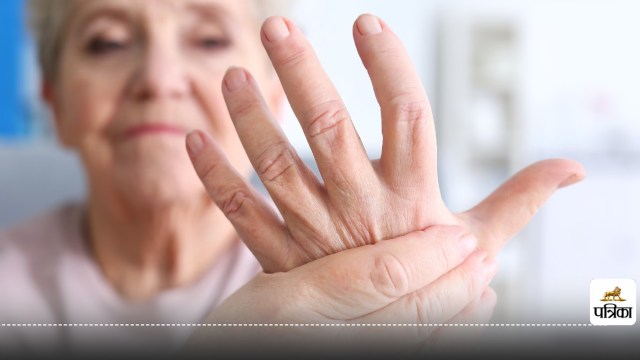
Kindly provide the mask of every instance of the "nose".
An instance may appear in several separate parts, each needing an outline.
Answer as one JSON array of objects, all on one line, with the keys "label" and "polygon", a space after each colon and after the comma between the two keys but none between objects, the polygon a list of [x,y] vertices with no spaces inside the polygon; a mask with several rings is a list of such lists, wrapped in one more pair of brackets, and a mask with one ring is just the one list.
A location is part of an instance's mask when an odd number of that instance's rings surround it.
[{"label": "nose", "polygon": [[184,62],[181,58],[179,50],[174,48],[168,44],[154,44],[146,49],[139,60],[137,68],[132,79],[131,90],[135,98],[142,101],[164,98],[181,98],[188,94],[189,89],[189,85],[184,66]]}]

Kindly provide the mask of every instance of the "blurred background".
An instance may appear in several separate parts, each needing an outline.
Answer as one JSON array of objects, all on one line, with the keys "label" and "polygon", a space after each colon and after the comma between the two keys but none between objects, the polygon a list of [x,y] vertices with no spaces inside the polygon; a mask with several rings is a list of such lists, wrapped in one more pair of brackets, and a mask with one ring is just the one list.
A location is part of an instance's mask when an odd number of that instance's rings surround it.
[{"label": "blurred background", "polygon": [[[493,284],[499,296],[494,322],[567,322],[588,323],[590,279],[597,278],[631,278],[640,284],[640,56],[640,21],[640,1],[497,0],[372,0],[328,1],[294,0],[291,17],[302,26],[347,104],[371,159],[379,157],[381,145],[380,111],[352,41],[352,23],[360,13],[369,12],[382,16],[404,42],[424,82],[434,110],[439,146],[439,175],[445,201],[454,210],[464,210],[481,200],[513,173],[532,162],[549,157],[565,157],[578,160],[586,167],[588,176],[584,182],[558,192],[500,255],[500,272]],[[1,0],[0,5],[0,211],[0,230],[67,200],[82,197],[86,187],[76,157],[58,147],[46,110],[39,99],[39,77],[33,47],[23,22],[23,0]],[[311,162],[310,151],[295,118],[289,110],[283,127],[298,151]]]}]

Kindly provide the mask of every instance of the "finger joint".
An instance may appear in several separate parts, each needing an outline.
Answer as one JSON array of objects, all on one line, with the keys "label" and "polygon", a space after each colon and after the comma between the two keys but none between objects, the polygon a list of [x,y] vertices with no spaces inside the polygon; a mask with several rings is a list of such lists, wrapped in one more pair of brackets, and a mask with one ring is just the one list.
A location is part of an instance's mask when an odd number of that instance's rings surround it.
[{"label": "finger joint", "polygon": [[394,120],[401,123],[407,123],[415,126],[431,120],[431,107],[426,99],[417,100],[413,97],[404,95],[402,96],[398,96],[391,101],[391,106],[390,106]]},{"label": "finger joint", "polygon": [[278,67],[285,68],[289,68],[296,67],[305,62],[309,59],[310,53],[305,45],[295,42],[287,42],[287,44],[281,48],[282,51],[277,58],[278,59],[277,63]]},{"label": "finger joint", "polygon": [[409,274],[406,268],[396,256],[389,252],[384,252],[378,255],[377,255],[374,261],[374,267],[371,275],[371,279],[374,287],[378,292],[391,299],[395,299],[407,293],[409,288]]},{"label": "finger joint", "polygon": [[269,146],[257,157],[257,172],[261,179],[266,182],[273,182],[279,179],[288,171],[295,168],[295,159],[292,148],[289,143],[282,141]]},{"label": "finger joint", "polygon": [[329,132],[336,128],[345,121],[349,119],[349,115],[343,104],[339,101],[335,100],[331,100],[313,108],[312,110],[308,111],[307,119],[310,119],[307,125],[307,132],[311,138],[314,138],[320,136]]},{"label": "finger joint", "polygon": [[225,191],[227,192],[222,197],[223,200],[220,203],[220,208],[227,218],[232,219],[236,218],[242,214],[243,209],[246,208],[248,201],[249,203],[250,198],[245,190],[240,188],[232,188]]}]

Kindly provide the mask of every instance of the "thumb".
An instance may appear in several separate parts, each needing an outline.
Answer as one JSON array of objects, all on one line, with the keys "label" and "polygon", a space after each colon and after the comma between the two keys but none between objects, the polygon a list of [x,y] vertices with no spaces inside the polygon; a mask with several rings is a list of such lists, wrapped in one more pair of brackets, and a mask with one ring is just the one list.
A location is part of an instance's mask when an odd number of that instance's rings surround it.
[{"label": "thumb", "polygon": [[468,221],[473,232],[480,239],[479,247],[493,254],[497,253],[506,243],[513,236],[525,226],[539,209],[557,189],[571,185],[583,179],[586,175],[582,165],[572,160],[560,159],[549,159],[532,164],[511,177],[489,196],[473,208],[461,215]]}]

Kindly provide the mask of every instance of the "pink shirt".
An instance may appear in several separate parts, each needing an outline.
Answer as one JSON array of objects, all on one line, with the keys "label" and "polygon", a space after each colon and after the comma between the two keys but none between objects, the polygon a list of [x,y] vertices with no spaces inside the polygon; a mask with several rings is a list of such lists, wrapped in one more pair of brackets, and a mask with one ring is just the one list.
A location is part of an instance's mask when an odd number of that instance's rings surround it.
[{"label": "pink shirt", "polygon": [[168,290],[150,300],[142,302],[130,302],[120,296],[105,279],[81,238],[81,225],[82,205],[68,204],[5,232],[0,232],[0,349],[27,347],[34,351],[51,349],[90,350],[99,345],[135,349],[152,347],[161,351],[175,349],[183,343],[194,328],[177,326],[141,327],[9,327],[5,324],[119,324],[142,323],[167,324],[200,323],[209,312],[228,296],[256,275],[261,269],[252,253],[239,241],[198,281],[186,287]]}]

